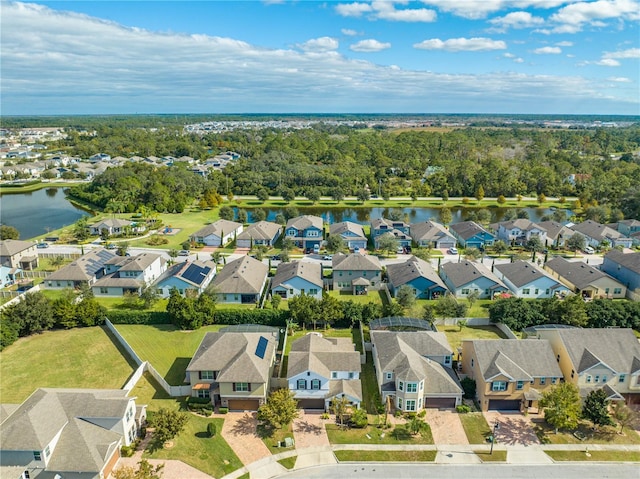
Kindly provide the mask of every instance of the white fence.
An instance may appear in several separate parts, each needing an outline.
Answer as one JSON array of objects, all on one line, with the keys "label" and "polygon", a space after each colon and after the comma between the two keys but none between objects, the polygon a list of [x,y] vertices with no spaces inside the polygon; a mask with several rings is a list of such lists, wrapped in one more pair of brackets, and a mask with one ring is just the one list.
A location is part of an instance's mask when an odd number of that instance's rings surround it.
[{"label": "white fence", "polygon": [[447,319],[434,321],[434,325],[437,330],[437,326],[456,326],[458,322],[462,320],[466,321],[466,326],[487,326],[489,325],[494,326],[500,330],[506,337],[508,339],[519,339],[510,329],[509,327],[502,323],[495,323],[491,322],[489,318],[445,318]]},{"label": "white fence", "polygon": [[16,296],[2,305],[0,307],[0,311],[5,308],[20,301],[23,296],[28,293],[36,292],[40,290],[40,285],[37,285],[25,292],[20,293]]}]

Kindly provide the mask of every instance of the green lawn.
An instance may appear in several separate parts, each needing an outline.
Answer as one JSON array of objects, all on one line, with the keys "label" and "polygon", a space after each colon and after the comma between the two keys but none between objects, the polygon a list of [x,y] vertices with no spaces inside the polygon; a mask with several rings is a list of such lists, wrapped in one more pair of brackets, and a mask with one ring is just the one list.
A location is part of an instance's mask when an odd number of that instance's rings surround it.
[{"label": "green lawn", "polygon": [[581,441],[573,435],[573,431],[569,432],[565,431],[559,431],[557,435],[552,427],[543,420],[536,421],[535,428],[536,435],[543,444],[580,444],[584,443],[595,444],[640,444],[640,435],[632,429],[624,428],[624,435],[618,434],[620,427],[600,427],[598,431],[593,431],[590,423],[586,421],[581,421],[577,429],[581,433],[587,438],[583,441]]},{"label": "green lawn", "polygon": [[382,450],[376,451],[350,450],[341,450],[334,453],[339,462],[347,461],[354,462],[431,462],[435,460],[437,451],[386,451]]},{"label": "green lawn", "polygon": [[478,413],[468,413],[459,415],[461,422],[467,436],[467,438],[470,444],[484,444],[487,442],[486,438],[492,433],[482,413],[476,412]]},{"label": "green lawn", "polygon": [[366,359],[366,363],[362,365],[362,370],[360,375],[363,397],[364,406],[369,414],[377,414],[377,407],[381,402],[376,375],[371,353],[367,353]]},{"label": "green lawn", "polygon": [[[469,317],[489,317],[488,308],[492,301],[490,300],[478,300],[474,302],[473,306],[468,309],[466,316]],[[415,302],[412,308],[408,311],[407,315],[419,318],[423,318],[424,305],[429,304],[435,304],[437,300],[430,300],[420,299]],[[468,307],[468,302],[465,300],[457,300],[461,303],[465,303]]]},{"label": "green lawn", "polygon": [[386,429],[370,426],[362,429],[352,428],[342,428],[336,424],[325,424],[329,440],[331,444],[434,444],[430,428],[428,427],[422,432],[414,436],[407,430],[405,425],[398,425],[394,427]]},{"label": "green lawn", "polygon": [[291,423],[288,426],[280,429],[276,429],[268,428],[262,425],[258,426],[257,432],[265,445],[270,450],[272,454],[276,454],[290,450],[291,450],[296,446],[286,447],[279,447],[279,444],[284,441],[286,437],[293,438],[293,427]]},{"label": "green lawn", "polygon": [[[103,306],[108,309],[131,309],[123,296],[116,297],[95,296],[96,301]],[[160,299],[152,305],[150,309],[144,311],[159,311],[164,312],[166,310],[168,299]]]},{"label": "green lawn", "polygon": [[171,325],[115,325],[117,329],[141,358],[143,360],[149,361],[160,374],[172,385],[182,385],[184,381],[186,368],[202,339],[207,332],[219,330],[223,325],[206,326],[194,331],[182,331]]},{"label": "green lawn", "polygon": [[342,291],[332,290],[328,292],[330,296],[334,297],[341,301],[348,301],[350,300],[356,303],[366,304],[372,302],[378,304],[383,304],[383,301],[381,297],[381,292],[377,291],[370,291],[365,295],[354,295],[349,291]]},{"label": "green lawn", "polygon": [[588,457],[585,451],[555,451],[545,450],[544,452],[548,455],[555,461],[602,461],[625,462],[640,462],[640,452],[634,451],[589,451],[589,455]]},{"label": "green lawn", "polygon": [[494,450],[492,454],[490,454],[490,451],[474,451],[475,454],[480,458],[482,462],[506,462],[507,458],[507,451],[503,450]]},{"label": "green lawn", "polygon": [[454,352],[461,346],[463,339],[506,339],[506,336],[496,327],[492,325],[488,325],[486,326],[466,326],[461,329],[457,326],[437,326],[438,330],[446,335],[448,341]]},{"label": "green lawn", "polygon": [[121,388],[133,371],[133,367],[114,344],[106,330],[100,327],[57,330],[34,335],[20,339],[0,354],[1,365],[0,369],[1,403],[21,403],[38,387],[79,388]]},{"label": "green lawn", "polygon": [[277,462],[284,466],[287,469],[292,469],[295,465],[297,458],[297,456],[292,456],[290,457],[278,460]]}]

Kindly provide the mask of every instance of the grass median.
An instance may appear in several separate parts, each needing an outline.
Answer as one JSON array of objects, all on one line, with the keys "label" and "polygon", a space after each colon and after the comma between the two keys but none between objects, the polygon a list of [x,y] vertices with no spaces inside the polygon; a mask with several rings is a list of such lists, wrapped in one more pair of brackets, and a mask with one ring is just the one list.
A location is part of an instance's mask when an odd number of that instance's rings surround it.
[{"label": "grass median", "polygon": [[437,451],[392,451],[378,450],[374,451],[354,450],[341,450],[334,453],[339,462],[431,462],[435,460]]},{"label": "grass median", "polygon": [[599,462],[603,461],[622,462],[640,462],[640,452],[636,451],[592,451],[586,452],[586,450],[582,451],[555,451],[545,450],[544,452],[548,455],[555,461],[586,461]]}]

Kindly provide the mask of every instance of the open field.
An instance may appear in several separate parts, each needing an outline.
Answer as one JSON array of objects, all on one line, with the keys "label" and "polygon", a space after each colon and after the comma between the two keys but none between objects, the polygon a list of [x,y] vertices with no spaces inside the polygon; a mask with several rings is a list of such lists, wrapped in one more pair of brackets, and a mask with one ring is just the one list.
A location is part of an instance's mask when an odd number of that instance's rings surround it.
[{"label": "open field", "polygon": [[434,461],[438,451],[385,451],[341,450],[334,453],[339,462],[345,462],[429,462]]},{"label": "open field", "polygon": [[182,331],[171,325],[114,325],[117,329],[141,358],[143,360],[149,361],[164,378],[172,385],[183,385],[187,366],[205,334],[211,331],[218,331],[223,325],[206,326],[194,331]]},{"label": "open field", "polygon": [[371,353],[367,353],[366,359],[366,363],[362,365],[362,369],[360,377],[363,395],[363,400],[364,406],[369,414],[377,414],[377,407],[381,402],[376,375]]},{"label": "open field", "polygon": [[132,365],[128,363],[126,358],[115,345],[104,328],[99,327],[57,330],[22,338],[0,354],[1,366],[0,382],[1,388],[1,403],[21,403],[38,387],[81,388],[121,388],[133,371]]},{"label": "open field", "polygon": [[[103,306],[108,309],[130,309],[130,308],[125,297],[121,296],[117,297],[95,296],[96,301]],[[168,299],[160,299],[154,303],[151,308],[144,311],[166,311]],[[135,299],[137,300],[137,296]]]}]

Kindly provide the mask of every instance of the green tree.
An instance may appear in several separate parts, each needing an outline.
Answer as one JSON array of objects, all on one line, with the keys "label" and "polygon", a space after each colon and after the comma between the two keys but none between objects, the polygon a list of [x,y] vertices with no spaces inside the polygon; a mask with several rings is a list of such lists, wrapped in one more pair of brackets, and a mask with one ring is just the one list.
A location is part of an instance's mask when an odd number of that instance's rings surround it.
[{"label": "green tree", "polygon": [[349,403],[347,398],[344,395],[339,398],[337,396],[332,399],[330,405],[330,410],[336,417],[336,419],[341,427],[345,426],[344,425],[344,420],[349,408]]},{"label": "green tree", "polygon": [[474,247],[470,247],[470,248],[465,249],[464,254],[465,259],[472,261],[474,261],[483,256],[479,249]]},{"label": "green tree", "polygon": [[259,201],[264,202],[268,200],[269,198],[269,193],[266,189],[262,188],[257,191],[256,195]]},{"label": "green tree", "polygon": [[501,255],[507,251],[508,247],[506,243],[502,240],[496,240],[493,245],[493,249],[496,254]]},{"label": "green tree", "polygon": [[418,248],[414,248],[412,251],[413,256],[414,256],[425,261],[429,261],[430,260],[432,256],[432,252],[431,248],[428,248],[420,247]]},{"label": "green tree", "polygon": [[485,192],[483,186],[481,185],[476,189],[475,196],[478,201],[482,201],[483,200],[485,196]]},{"label": "green tree", "polygon": [[370,194],[368,190],[364,188],[363,188],[359,190],[358,191],[356,195],[357,198],[362,204],[370,199]]},{"label": "green tree", "polygon": [[588,318],[586,311],[586,304],[579,295],[571,295],[561,300],[557,300],[552,303],[552,307],[549,315],[553,317],[553,321],[560,324],[565,324],[582,327],[587,326]]},{"label": "green tree", "polygon": [[613,410],[612,417],[617,421],[620,426],[619,434],[623,434],[624,427],[625,428],[633,427],[640,422],[640,413],[630,408],[622,401],[615,401],[613,406]]},{"label": "green tree", "polygon": [[565,245],[569,250],[574,251],[574,253],[578,250],[583,250],[586,245],[586,240],[585,236],[580,233],[575,233],[565,241]]},{"label": "green tree", "polygon": [[282,196],[283,200],[287,203],[289,203],[295,199],[295,193],[293,189],[289,188],[285,188],[282,192]]},{"label": "green tree", "polygon": [[278,213],[275,218],[275,223],[282,225],[286,224],[287,221],[285,217],[282,213]]},{"label": "green tree", "polygon": [[446,207],[440,208],[439,217],[442,224],[446,225],[450,224],[453,218],[452,213],[450,209]]},{"label": "green tree", "polygon": [[550,390],[543,392],[542,396],[539,401],[540,406],[543,411],[545,419],[550,425],[554,427],[557,433],[559,429],[573,429],[577,427],[580,416],[580,397],[578,389],[573,383],[565,382],[551,388]]},{"label": "green tree", "polygon": [[416,297],[412,288],[406,284],[401,286],[398,289],[396,293],[396,300],[404,309],[408,309],[412,308],[416,301]]},{"label": "green tree", "polygon": [[306,198],[314,204],[319,200],[321,195],[320,194],[319,190],[316,188],[308,188],[306,192]]},{"label": "green tree", "polygon": [[89,235],[88,221],[86,217],[81,217],[75,224],[73,228],[73,234],[75,238],[79,241],[83,241],[87,239]]},{"label": "green tree", "polygon": [[386,252],[387,256],[396,251],[398,247],[399,243],[395,236],[391,233],[385,233],[378,238],[378,248],[381,250]]},{"label": "green tree", "polygon": [[14,227],[7,225],[0,225],[0,240],[12,239],[15,240],[19,239],[20,234],[18,230]]},{"label": "green tree", "polygon": [[338,234],[334,234],[327,237],[326,250],[333,253],[337,252],[341,252],[346,250],[346,244],[343,238]]},{"label": "green tree", "polygon": [[167,408],[160,408],[153,416],[150,425],[155,428],[154,435],[154,441],[161,449],[165,443],[174,438],[183,431],[190,418],[187,414]]},{"label": "green tree", "polygon": [[265,403],[258,410],[257,419],[268,424],[273,428],[282,428],[290,424],[293,420],[297,418],[299,414],[297,403],[294,393],[288,389],[283,388],[275,391],[270,394]]},{"label": "green tree", "polygon": [[33,293],[28,293],[18,302],[6,308],[2,311],[2,322],[6,324],[10,323],[14,326],[7,326],[15,329],[20,337],[27,336],[36,333],[40,333],[49,329],[54,325],[54,318],[51,304],[47,298],[43,293],[38,291]]},{"label": "green tree", "polygon": [[142,290],[140,294],[140,298],[142,302],[145,309],[149,309],[159,300],[159,296],[156,288],[155,288],[150,285],[146,285]]},{"label": "green tree", "polygon": [[330,295],[325,291],[323,291],[322,298],[318,305],[319,309],[318,314],[322,321],[324,321],[325,325],[329,324],[330,325],[334,324],[343,318],[343,309],[340,301],[335,297]]},{"label": "green tree", "polygon": [[119,242],[116,250],[116,254],[119,256],[126,256],[127,253],[130,246],[128,242]]},{"label": "green tree", "polygon": [[427,424],[420,418],[416,416],[414,417],[413,417],[408,421],[407,426],[409,430],[412,435],[416,435],[426,429]]},{"label": "green tree", "polygon": [[280,304],[282,300],[282,297],[278,294],[273,294],[271,298],[271,304],[273,309],[278,309]]},{"label": "green tree", "polygon": [[539,252],[543,250],[543,245],[539,237],[537,236],[533,236],[527,241],[526,245],[527,249],[534,252]]},{"label": "green tree", "polygon": [[242,224],[246,224],[248,219],[248,214],[246,210],[242,209],[238,209],[237,214],[237,222]]},{"label": "green tree", "polygon": [[145,458],[138,462],[138,469],[130,466],[122,466],[112,472],[113,478],[116,479],[162,479],[164,464],[159,464],[153,467]]},{"label": "green tree", "polygon": [[318,314],[319,312],[318,301],[313,297],[304,293],[303,293],[288,300],[288,304],[291,318],[299,324],[312,324],[315,331],[315,329],[317,320],[320,319]]},{"label": "green tree", "polygon": [[331,192],[331,196],[333,200],[339,203],[343,200],[345,195],[343,190],[340,188],[334,188]]},{"label": "green tree", "polygon": [[592,422],[596,430],[601,426],[612,425],[614,424],[609,411],[609,404],[610,402],[607,397],[607,393],[602,389],[597,389],[590,392],[585,399],[585,400],[582,410],[582,417]]},{"label": "green tree", "polygon": [[507,201],[504,195],[499,195],[497,198],[497,203],[501,206],[503,206],[506,202]]},{"label": "green tree", "polygon": [[219,217],[226,220],[231,221],[234,219],[234,209],[229,206],[222,206],[219,211]]},{"label": "green tree", "polygon": [[259,208],[252,210],[252,218],[253,222],[258,222],[266,220],[267,214],[265,210],[260,208]]},{"label": "green tree", "polygon": [[92,326],[102,324],[107,311],[105,307],[100,304],[93,296],[92,294],[89,295],[83,294],[82,299],[76,306],[76,318],[77,324],[84,326]]}]

